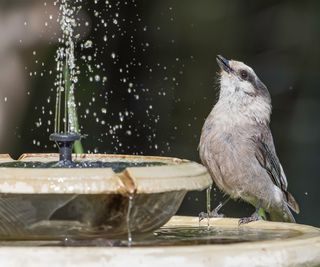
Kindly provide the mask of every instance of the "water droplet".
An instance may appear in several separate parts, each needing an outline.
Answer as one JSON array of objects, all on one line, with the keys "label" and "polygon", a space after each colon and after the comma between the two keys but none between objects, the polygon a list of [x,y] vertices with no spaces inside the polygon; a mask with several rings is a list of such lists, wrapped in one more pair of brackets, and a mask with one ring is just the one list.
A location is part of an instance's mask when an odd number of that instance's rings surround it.
[{"label": "water droplet", "polygon": [[84,45],[85,48],[91,48],[93,44],[94,43],[90,40],[87,40]]}]

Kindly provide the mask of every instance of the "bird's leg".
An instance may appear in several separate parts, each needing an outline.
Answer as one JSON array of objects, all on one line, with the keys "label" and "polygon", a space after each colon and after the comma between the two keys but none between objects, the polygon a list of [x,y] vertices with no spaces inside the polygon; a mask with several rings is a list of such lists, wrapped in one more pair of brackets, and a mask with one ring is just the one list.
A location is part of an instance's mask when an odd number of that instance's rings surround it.
[{"label": "bird's leg", "polygon": [[213,212],[210,212],[210,216],[213,217],[224,217],[224,215],[219,213],[220,209],[229,202],[230,198],[230,197],[228,198],[224,201],[219,203],[219,204],[216,208],[211,211]]},{"label": "bird's leg", "polygon": [[[240,226],[240,225],[249,223],[255,221],[262,220],[266,219],[264,218],[265,215],[264,210],[259,206],[261,205],[257,206],[256,210],[255,211],[250,217],[246,217],[239,219],[238,225]],[[264,216],[263,215],[264,213]]]},{"label": "bird's leg", "polygon": [[209,210],[207,213],[203,212],[202,211],[199,215],[199,222],[206,218],[221,218],[225,216],[223,214],[218,213],[221,208],[230,200],[230,197],[228,198],[224,201],[219,203],[219,205],[214,209],[210,212]]}]

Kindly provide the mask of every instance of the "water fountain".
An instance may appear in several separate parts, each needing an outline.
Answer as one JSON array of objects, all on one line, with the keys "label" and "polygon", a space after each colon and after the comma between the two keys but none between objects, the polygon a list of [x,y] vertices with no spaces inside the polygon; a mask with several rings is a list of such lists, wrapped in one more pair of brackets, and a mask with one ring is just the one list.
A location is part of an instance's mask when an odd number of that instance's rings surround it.
[{"label": "water fountain", "polygon": [[[272,266],[299,266],[305,264],[315,266],[320,263],[320,230],[309,226],[261,221],[239,226],[236,219],[221,218],[206,220],[199,226],[199,218],[173,216],[177,211],[186,193],[193,190],[203,190],[211,186],[212,180],[203,166],[194,162],[175,158],[95,154],[82,154],[74,93],[77,79],[77,70],[75,65],[73,31],[75,9],[69,6],[67,0],[62,0],[60,9],[63,15],[60,21],[63,32],[62,43],[67,45],[58,50],[57,60],[58,66],[55,126],[55,133],[49,137],[59,148],[59,154],[23,154],[19,160],[14,160],[8,155],[0,155],[0,265],[7,266],[99,266],[106,264],[113,266],[147,266],[151,265],[160,266],[176,264],[186,266]],[[78,153],[72,154],[73,142]]]},{"label": "water fountain", "polygon": [[[174,158],[93,154],[83,154],[75,98],[75,90],[78,78],[76,60],[74,50],[76,37],[74,32],[77,24],[76,17],[79,8],[66,0],[54,2],[59,6],[60,14],[59,21],[62,31],[62,35],[56,57],[57,67],[56,84],[57,88],[54,133],[50,135],[50,140],[54,142],[59,149],[59,154],[45,154],[23,155],[16,161],[5,155],[1,156],[0,164],[2,184],[0,191],[1,195],[0,208],[5,218],[1,223],[0,236],[4,240],[27,240],[46,239],[61,240],[103,235],[108,238],[128,235],[128,243],[131,239],[131,233],[138,233],[149,232],[158,228],[167,222],[177,211],[186,193],[191,190],[203,190],[211,185],[212,181],[205,168],[197,163]],[[73,148],[78,154],[72,155]]]}]

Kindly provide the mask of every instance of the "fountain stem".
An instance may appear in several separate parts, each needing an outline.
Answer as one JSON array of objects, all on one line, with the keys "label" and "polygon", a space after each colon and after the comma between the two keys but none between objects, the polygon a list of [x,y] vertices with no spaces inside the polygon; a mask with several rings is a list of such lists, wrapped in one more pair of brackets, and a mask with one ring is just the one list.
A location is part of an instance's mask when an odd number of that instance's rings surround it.
[{"label": "fountain stem", "polygon": [[72,151],[74,142],[81,139],[81,135],[76,133],[55,133],[50,135],[50,140],[56,142],[59,148],[60,159],[60,162],[72,162]]}]

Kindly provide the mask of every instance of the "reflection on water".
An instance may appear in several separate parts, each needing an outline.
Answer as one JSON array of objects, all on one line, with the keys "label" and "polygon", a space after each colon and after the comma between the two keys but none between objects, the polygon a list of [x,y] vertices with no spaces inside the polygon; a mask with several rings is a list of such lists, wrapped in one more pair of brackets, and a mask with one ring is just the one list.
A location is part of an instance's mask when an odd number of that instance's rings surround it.
[{"label": "reflection on water", "polygon": [[242,227],[230,229],[204,226],[206,227],[164,227],[152,233],[147,234],[133,235],[132,240],[128,242],[127,236],[117,239],[110,239],[97,235],[89,235],[76,238],[70,236],[61,238],[60,240],[54,240],[46,239],[42,236],[40,240],[0,241],[0,246],[68,246],[72,247],[79,246],[117,247],[142,247],[165,246],[203,245],[226,244],[261,241],[292,238],[301,235],[301,232],[294,230],[281,230],[251,229]]}]

